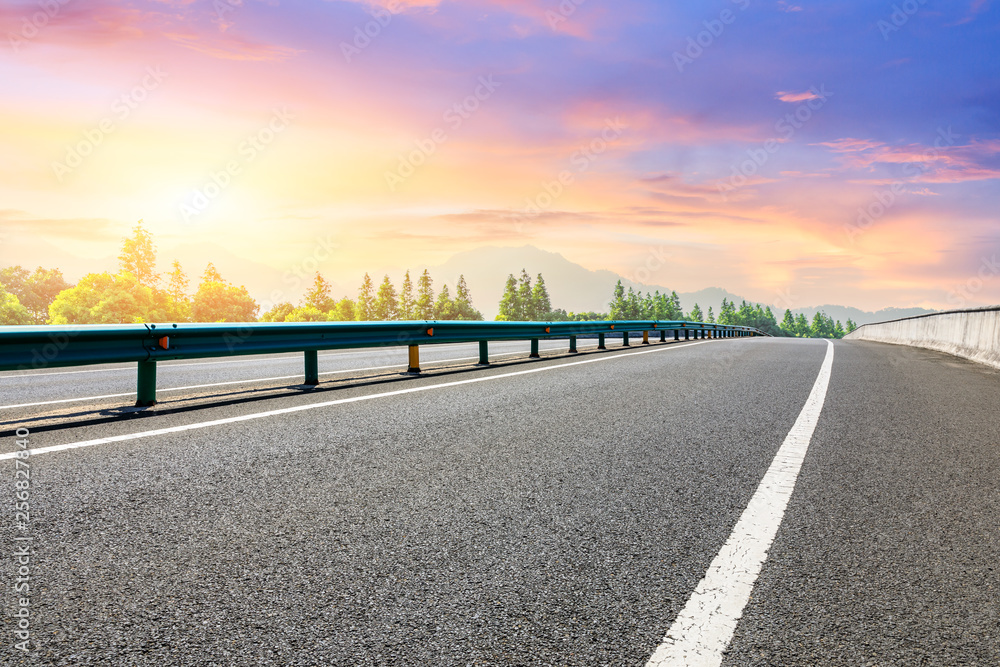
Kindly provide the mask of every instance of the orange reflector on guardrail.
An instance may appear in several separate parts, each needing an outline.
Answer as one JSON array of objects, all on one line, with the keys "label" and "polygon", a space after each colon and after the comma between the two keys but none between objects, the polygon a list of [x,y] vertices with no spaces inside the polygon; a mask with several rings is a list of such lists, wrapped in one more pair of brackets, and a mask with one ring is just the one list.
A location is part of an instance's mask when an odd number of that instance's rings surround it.
[{"label": "orange reflector on guardrail", "polygon": [[546,333],[550,333],[550,327],[545,327],[544,332]]},{"label": "orange reflector on guardrail", "polygon": [[432,328],[428,328],[427,333],[428,336],[433,336],[434,334],[434,329]]},{"label": "orange reflector on guardrail", "polygon": [[158,341],[159,346],[164,350],[169,349],[169,336],[163,336]]}]

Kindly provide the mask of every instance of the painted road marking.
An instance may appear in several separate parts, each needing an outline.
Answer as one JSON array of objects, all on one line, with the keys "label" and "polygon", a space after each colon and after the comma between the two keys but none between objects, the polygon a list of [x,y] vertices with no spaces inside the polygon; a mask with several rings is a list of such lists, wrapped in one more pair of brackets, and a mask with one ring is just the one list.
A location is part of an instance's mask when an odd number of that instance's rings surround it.
[{"label": "painted road marking", "polygon": [[[588,364],[624,359],[641,355],[681,349],[707,343],[711,341],[701,341],[682,345],[672,345],[621,355],[612,355],[500,374],[410,388],[272,410],[263,412],[129,434],[32,449],[31,456],[93,446],[103,444],[126,441],[171,434],[310,410],[389,397],[492,381]],[[20,452],[0,453],[0,460],[16,458]]]},{"label": "painted road marking", "polygon": [[[158,393],[164,392],[196,389],[241,384],[246,384],[300,378],[302,374],[250,379],[178,387],[157,389]],[[97,396],[74,398],[0,406],[0,410],[61,404],[65,403],[108,399],[135,396],[135,391],[123,393]],[[318,375],[326,375],[396,368],[401,368],[402,364],[397,364],[322,372]],[[470,357],[425,361],[425,366],[435,364],[474,360],[478,360],[478,356]],[[490,355],[494,358],[524,354],[523,351]],[[543,347],[541,351],[551,351],[562,347]],[[581,348],[595,346],[594,345],[582,345]],[[320,355],[324,356],[338,356],[336,355]]]},{"label": "painted road marking", "polygon": [[827,341],[827,352],[818,376],[804,407],[727,541],[711,564],[686,605],[645,667],[716,667],[720,665],[781,523],[824,404],[831,375],[834,352],[833,342]]}]

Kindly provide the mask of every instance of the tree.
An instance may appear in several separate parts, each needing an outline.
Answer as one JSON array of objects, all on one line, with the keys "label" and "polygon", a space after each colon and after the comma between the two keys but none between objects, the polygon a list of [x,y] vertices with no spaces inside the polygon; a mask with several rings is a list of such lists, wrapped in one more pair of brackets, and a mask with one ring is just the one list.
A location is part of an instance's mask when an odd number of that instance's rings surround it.
[{"label": "tree", "polygon": [[680,298],[676,291],[672,291],[670,298],[670,310],[669,319],[674,320],[678,320],[683,319],[683,315]]},{"label": "tree", "polygon": [[9,293],[16,296],[21,306],[26,307],[33,324],[44,324],[49,316],[49,306],[58,294],[72,286],[64,280],[60,269],[45,269],[40,266],[32,273],[18,265],[0,269],[0,281]]},{"label": "tree", "polygon": [[30,324],[34,321],[31,312],[23,305],[15,294],[6,290],[4,285],[0,282],[0,324],[5,325],[23,325]]},{"label": "tree", "polygon": [[503,295],[499,304],[498,314],[495,319],[498,321],[515,321],[517,316],[517,282],[513,274],[509,274],[505,286]]},{"label": "tree", "polygon": [[395,289],[387,274],[385,276],[378,290],[374,306],[375,315],[375,319],[382,321],[389,321],[398,319],[398,301]]},{"label": "tree", "polygon": [[370,321],[374,319],[374,305],[375,295],[373,282],[368,273],[365,273],[363,280],[362,285],[359,289],[359,296],[354,308],[354,312],[356,320],[361,321]]},{"label": "tree", "polygon": [[518,321],[526,321],[530,319],[531,314],[531,307],[532,289],[531,280],[525,269],[523,268],[518,282],[517,297],[517,315],[515,319]]},{"label": "tree", "polygon": [[796,317],[795,322],[795,335],[801,337],[808,337],[810,334],[810,327],[808,321],[803,313],[799,313]]},{"label": "tree", "polygon": [[810,331],[811,336],[817,338],[825,337],[825,318],[821,312],[817,312],[814,316]]},{"label": "tree", "polygon": [[120,266],[120,271],[133,274],[140,285],[154,286],[160,281],[155,269],[156,261],[156,249],[150,232],[143,227],[143,221],[139,220],[133,231],[132,237],[124,239],[121,252],[119,256]]},{"label": "tree", "polygon": [[465,320],[475,320],[479,321],[483,320],[483,316],[472,304],[471,295],[463,275],[460,275],[456,288],[456,297],[454,300],[456,311],[456,319]]},{"label": "tree", "polygon": [[349,298],[346,297],[338,302],[332,314],[331,312],[331,319],[338,321],[353,321],[356,319],[355,314],[355,302]]},{"label": "tree", "polygon": [[696,322],[702,322],[704,317],[703,313],[699,305],[696,302],[689,316],[689,319]]},{"label": "tree", "polygon": [[626,299],[626,315],[625,319],[630,320],[636,320],[641,319],[642,307],[640,296],[632,287],[629,287]]},{"label": "tree", "polygon": [[846,333],[840,321],[838,319],[835,324],[834,330],[833,334],[836,339],[842,339]]},{"label": "tree", "polygon": [[187,292],[189,281],[179,261],[174,259],[169,277],[167,292],[171,308],[171,321],[189,321],[191,316],[191,303]]},{"label": "tree", "polygon": [[140,283],[135,275],[129,272],[120,272],[114,275],[107,273],[87,274],[73,287],[63,291],[55,298],[49,308],[51,324],[117,324],[167,321],[171,319],[172,309],[167,292]]},{"label": "tree", "polygon": [[326,313],[334,308],[336,304],[335,300],[331,296],[331,284],[317,271],[315,275],[313,285],[306,293],[301,306],[311,308]]},{"label": "tree", "polygon": [[706,322],[711,323],[715,323],[715,318],[713,312],[713,308],[710,306],[708,310]]},{"label": "tree", "polygon": [[609,304],[609,318],[612,320],[622,320],[627,319],[627,304],[625,300],[625,291],[620,278],[616,284],[611,301]]},{"label": "tree", "polygon": [[795,334],[795,320],[790,309],[786,309],[781,325],[781,329],[787,334],[785,335],[794,336]]},{"label": "tree", "polygon": [[415,303],[413,293],[413,288],[409,270],[407,270],[404,276],[399,298],[399,318],[403,320],[409,320],[414,319],[414,309]]},{"label": "tree", "polygon": [[295,308],[293,304],[289,302],[282,302],[275,305],[261,316],[261,322],[282,322],[286,321],[286,318]]},{"label": "tree", "polygon": [[428,271],[426,268],[418,280],[418,289],[415,310],[416,319],[425,320],[430,320],[435,318],[434,295],[432,287],[433,281]]},{"label": "tree", "polygon": [[449,289],[445,283],[442,287],[435,304],[434,320],[452,320],[456,319],[457,310],[454,303],[451,299]]},{"label": "tree", "polygon": [[529,310],[527,320],[538,321],[548,320],[552,309],[550,298],[542,275],[540,272],[536,278],[536,282],[531,294]]},{"label": "tree", "polygon": [[235,286],[224,280],[213,264],[209,263],[192,301],[191,311],[193,322],[255,322],[259,306],[244,286]]},{"label": "tree", "polygon": [[858,325],[849,318],[848,318],[846,322],[845,329],[846,327],[846,333],[850,333],[854,331],[858,328]]},{"label": "tree", "polygon": [[286,315],[284,322],[320,322],[329,320],[329,316],[327,312],[320,310],[314,306],[306,305],[294,309]]}]

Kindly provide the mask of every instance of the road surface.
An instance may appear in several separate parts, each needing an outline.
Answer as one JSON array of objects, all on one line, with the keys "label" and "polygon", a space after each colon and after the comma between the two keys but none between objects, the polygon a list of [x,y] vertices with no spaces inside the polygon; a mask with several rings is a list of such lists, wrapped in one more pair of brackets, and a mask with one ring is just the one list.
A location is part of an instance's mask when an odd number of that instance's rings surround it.
[{"label": "road surface", "polygon": [[[0,569],[4,594],[4,665],[644,665],[673,641],[705,575],[736,539],[747,512],[783,444],[804,429],[820,384],[824,390],[797,466],[782,469],[794,488],[786,500],[764,497],[777,527],[773,542],[760,531],[765,556],[715,665],[996,665],[1000,647],[997,564],[1000,560],[1000,373],[938,353],[866,342],[800,340],[738,339],[659,344],[565,354],[565,343],[544,342],[542,360],[526,360],[526,343],[490,346],[500,363],[477,369],[475,346],[422,347],[425,377],[403,376],[404,350],[356,351],[321,357],[319,388],[300,387],[301,354],[197,366],[192,361],[161,365],[160,387],[216,386],[165,392],[154,409],[128,409],[129,397],[91,398],[134,391],[134,367],[0,374],[0,455],[19,451],[15,428],[29,429],[30,517],[20,526],[4,521],[4,543],[12,554],[30,536],[30,650],[16,649],[17,564],[11,556]],[[7,514],[13,521],[16,458],[3,458]]]}]

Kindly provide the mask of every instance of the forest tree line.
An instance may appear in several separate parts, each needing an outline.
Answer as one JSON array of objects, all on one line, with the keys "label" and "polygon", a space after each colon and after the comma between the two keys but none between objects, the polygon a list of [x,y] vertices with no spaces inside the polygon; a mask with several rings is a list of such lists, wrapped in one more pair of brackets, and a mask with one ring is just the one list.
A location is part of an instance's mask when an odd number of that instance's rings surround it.
[{"label": "forest tree line", "polygon": [[[244,286],[237,286],[224,279],[212,263],[208,263],[193,294],[189,291],[190,281],[177,259],[172,262],[172,270],[164,275],[156,272],[156,247],[152,236],[139,220],[130,237],[123,239],[117,273],[87,273],[75,286],[68,283],[58,269],[37,268],[33,273],[19,265],[0,269],[0,324],[82,324],[162,322],[257,322],[260,307]],[[677,292],[642,294],[617,282],[606,313],[590,312],[574,313],[553,307],[544,278],[540,273],[533,280],[524,268],[518,277],[509,273],[498,308],[497,321],[683,320],[752,327],[774,336],[840,338],[858,327],[849,318],[845,326],[819,311],[810,321],[802,314],[795,316],[787,309],[780,324],[769,306],[744,302],[738,306],[724,298],[717,316],[710,306],[706,314],[697,303],[685,314]],[[259,317],[263,322],[435,320],[483,320],[475,306],[463,275],[456,282],[454,298],[446,283],[436,295],[432,278],[426,269],[413,281],[408,269],[398,290],[386,274],[378,287],[366,272],[355,298],[334,299],[331,284],[317,271],[312,286],[297,304],[288,301],[275,304]]]}]

